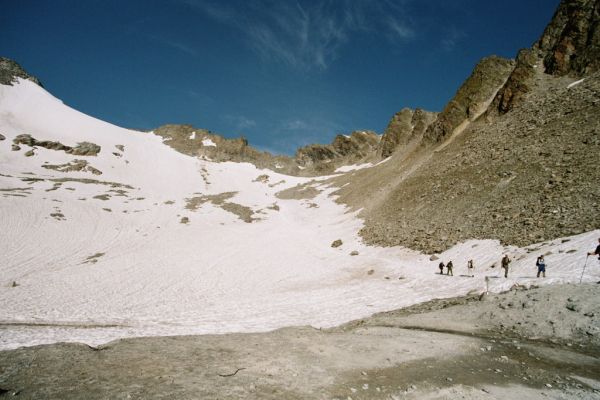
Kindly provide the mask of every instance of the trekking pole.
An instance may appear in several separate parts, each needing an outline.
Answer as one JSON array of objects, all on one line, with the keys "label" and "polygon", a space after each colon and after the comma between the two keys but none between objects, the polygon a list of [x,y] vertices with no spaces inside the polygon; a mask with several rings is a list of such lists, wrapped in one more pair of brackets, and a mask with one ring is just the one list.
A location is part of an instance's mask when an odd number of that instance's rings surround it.
[{"label": "trekking pole", "polygon": [[582,280],[585,270],[589,256],[589,253],[586,257],[586,261],[585,261],[584,265],[580,279],[580,285],[582,282]]}]

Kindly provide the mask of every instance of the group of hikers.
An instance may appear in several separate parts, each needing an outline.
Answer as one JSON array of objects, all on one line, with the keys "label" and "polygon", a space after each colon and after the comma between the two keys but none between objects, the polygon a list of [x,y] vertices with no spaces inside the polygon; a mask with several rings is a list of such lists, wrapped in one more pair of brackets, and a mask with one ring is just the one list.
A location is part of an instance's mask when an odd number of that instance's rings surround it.
[{"label": "group of hikers", "polygon": [[[453,262],[449,260],[448,264],[444,264],[444,262],[440,262],[439,265],[440,274],[444,274],[444,268],[448,269],[447,270],[446,274],[452,276],[453,276]],[[467,264],[468,271],[470,275],[468,276],[474,277],[473,271],[474,269],[473,260],[469,260]]]},{"label": "group of hikers", "polygon": [[[538,270],[537,275],[538,279],[542,274],[542,277],[545,277],[546,265],[543,254],[536,259],[536,266]],[[446,268],[446,275],[453,276],[453,262],[449,261],[446,265],[443,261],[439,263],[438,267],[441,275],[445,274],[444,273],[444,268]],[[508,279],[509,264],[512,262],[508,255],[505,254],[501,261],[501,266],[504,271],[504,277]],[[471,258],[467,263],[468,276],[474,277],[474,264]],[[597,249],[600,255],[600,244]]]},{"label": "group of hikers", "polygon": [[[540,255],[536,260],[537,274],[537,279],[541,275],[544,279],[546,276],[546,269],[547,265],[544,258],[544,255]],[[438,266],[440,275],[444,275],[444,268],[446,268],[446,275],[453,276],[453,262],[449,261],[446,265],[442,260]],[[501,260],[501,267],[504,271],[504,277],[508,278],[509,265],[512,261],[506,253]],[[471,258],[467,263],[468,276],[474,277],[474,266],[473,261]],[[600,260],[600,237],[598,240],[599,243],[595,250],[595,251],[587,253],[588,256],[595,255],[599,256]]]}]

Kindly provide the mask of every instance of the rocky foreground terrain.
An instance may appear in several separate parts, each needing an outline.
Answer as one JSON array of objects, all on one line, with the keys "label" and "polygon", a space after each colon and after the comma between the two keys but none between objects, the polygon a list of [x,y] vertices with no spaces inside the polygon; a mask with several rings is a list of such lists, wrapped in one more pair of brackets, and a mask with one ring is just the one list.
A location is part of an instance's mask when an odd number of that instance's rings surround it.
[{"label": "rocky foreground terrain", "polygon": [[470,399],[599,399],[600,392],[600,284],[584,284],[525,289],[517,287],[508,292],[496,295],[477,293],[464,297],[434,301],[357,321],[330,330],[318,330],[306,327],[288,328],[261,334],[237,334],[127,339],[94,348],[79,344],[58,344],[0,352],[0,396],[25,399],[140,399],[144,398],[213,399]]}]

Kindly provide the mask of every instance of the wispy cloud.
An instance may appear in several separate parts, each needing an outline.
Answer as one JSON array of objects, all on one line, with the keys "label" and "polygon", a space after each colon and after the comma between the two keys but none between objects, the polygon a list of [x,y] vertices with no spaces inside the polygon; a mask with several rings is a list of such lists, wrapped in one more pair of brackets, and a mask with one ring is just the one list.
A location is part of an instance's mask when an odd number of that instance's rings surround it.
[{"label": "wispy cloud", "polygon": [[148,33],[149,31],[148,27],[155,23],[156,23],[155,18],[148,16],[130,21],[126,26],[125,31],[130,34],[137,35],[146,39],[181,52],[191,56],[196,57],[198,54],[197,50],[192,46],[182,40],[175,40],[170,37],[160,36],[155,33]]},{"label": "wispy cloud", "polygon": [[466,35],[464,32],[454,27],[450,27],[449,29],[445,30],[444,35],[441,41],[441,46],[443,50],[448,51],[452,51],[460,42]]},{"label": "wispy cloud", "polygon": [[308,123],[302,120],[296,119],[297,120],[286,121],[282,122],[281,127],[283,130],[294,131],[298,131],[298,130],[302,131],[308,129],[309,127]]},{"label": "wispy cloud", "polygon": [[166,46],[184,53],[191,56],[196,57],[198,53],[193,47],[182,42],[154,35],[148,35],[149,38],[156,42]]},{"label": "wispy cloud", "polygon": [[255,127],[258,124],[253,120],[241,115],[225,115],[223,118],[226,122],[232,126],[237,130],[242,130]]},{"label": "wispy cloud", "polygon": [[280,62],[301,70],[325,70],[336,60],[342,47],[348,43],[352,34],[360,32],[383,34],[392,39],[411,40],[417,35],[404,11],[405,2],[385,0],[374,2],[362,0],[329,0],[305,4],[289,1],[263,0],[248,2],[242,6],[235,8],[209,0],[183,0],[190,6],[212,19],[237,29],[245,35],[248,45],[265,60]]},{"label": "wispy cloud", "polygon": [[386,22],[389,29],[389,33],[399,39],[404,40],[409,40],[414,38],[416,34],[414,30],[405,22],[397,18],[393,17],[388,17]]}]

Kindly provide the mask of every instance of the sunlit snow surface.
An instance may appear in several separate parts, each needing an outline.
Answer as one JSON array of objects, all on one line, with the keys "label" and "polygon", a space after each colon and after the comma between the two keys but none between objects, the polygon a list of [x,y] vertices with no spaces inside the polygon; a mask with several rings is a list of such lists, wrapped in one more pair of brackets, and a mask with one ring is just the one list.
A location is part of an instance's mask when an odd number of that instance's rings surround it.
[{"label": "sunlit snow surface", "polygon": [[[0,349],[64,341],[76,341],[97,345],[122,337],[260,331],[293,325],[333,326],[349,320],[435,298],[454,296],[485,288],[485,276],[490,276],[490,290],[501,291],[515,284],[542,284],[579,281],[587,250],[594,249],[599,231],[577,236],[564,243],[558,238],[532,253],[516,248],[505,249],[514,257],[509,279],[502,278],[499,268],[488,268],[500,260],[505,248],[495,241],[468,241],[442,254],[441,259],[454,261],[455,277],[436,275],[438,261],[430,261],[428,256],[400,248],[381,248],[364,246],[357,234],[363,222],[333,199],[332,191],[320,177],[315,185],[322,192],[313,200],[279,200],[275,193],[313,179],[286,176],[243,163],[215,163],[183,155],[163,144],[160,136],[119,128],[74,111],[29,81],[21,81],[13,87],[0,85],[0,131],[7,139],[0,142]],[[85,140],[103,146],[98,157],[78,157],[39,147],[32,158],[23,156],[28,146],[19,151],[11,151],[12,138],[25,132],[40,140],[56,140],[72,146]],[[208,201],[194,211],[186,209],[185,199],[228,192],[238,192],[226,201],[253,209],[255,221],[248,223]],[[85,172],[60,172],[40,167],[45,163],[62,164],[81,158],[103,172],[100,176]],[[92,179],[133,186],[131,190],[96,183],[66,182],[53,191],[55,181],[23,181],[27,177]],[[535,257],[549,251],[547,279],[536,279]],[[597,260],[589,258],[585,281],[599,280]],[[475,278],[465,277],[467,259],[475,259]],[[115,155],[115,145],[125,146],[121,157]],[[270,175],[268,183],[255,179],[262,174]],[[331,248],[332,241],[342,239],[342,247]],[[58,212],[64,215],[64,221],[49,215]],[[110,193],[108,201],[93,197]],[[126,190],[126,197],[110,190]],[[180,223],[181,217],[189,217],[189,224]]]}]

